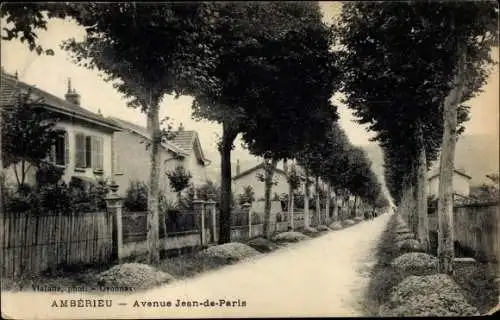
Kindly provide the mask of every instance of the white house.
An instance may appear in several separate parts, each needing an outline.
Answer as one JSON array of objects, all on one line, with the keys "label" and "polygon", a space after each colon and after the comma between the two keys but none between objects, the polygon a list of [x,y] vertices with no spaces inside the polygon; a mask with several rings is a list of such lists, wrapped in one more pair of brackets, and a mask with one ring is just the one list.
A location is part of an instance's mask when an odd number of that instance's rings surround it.
[{"label": "white house", "polygon": [[[115,178],[116,183],[120,186],[118,193],[123,194],[126,192],[131,182],[135,181],[142,182],[147,184],[149,180],[150,164],[150,159],[149,150],[146,149],[146,144],[151,140],[146,128],[121,119],[113,117],[109,119],[123,130],[115,133],[114,139],[117,167]],[[169,200],[174,201],[176,198],[176,194],[169,185],[169,180],[166,172],[174,170],[179,165],[191,174],[191,182],[198,186],[205,183],[207,179],[205,168],[210,162],[205,158],[197,132],[184,130],[181,125],[178,131],[174,132],[175,136],[171,141],[162,141],[162,148],[160,154],[160,189]]]},{"label": "white house", "polygon": [[[62,179],[68,183],[72,178],[77,178],[91,183],[103,178],[112,178],[114,174],[113,147],[113,133],[120,130],[117,126],[99,114],[94,113],[81,106],[80,96],[68,80],[68,89],[64,100],[58,97],[18,80],[16,76],[7,74],[1,70],[1,90],[0,107],[9,107],[14,105],[19,94],[26,94],[30,92],[30,100],[38,102],[33,104],[33,108],[42,108],[58,118],[55,128],[63,130],[52,149],[48,160],[58,167],[63,168],[64,172]],[[25,183],[33,185],[36,181],[35,176],[35,169],[27,170]],[[16,178],[14,167],[5,169],[8,184],[14,182]]]},{"label": "white house", "polygon": [[[456,170],[455,168],[453,175],[453,193],[457,196],[468,197],[470,193],[470,183],[471,177],[461,170]],[[428,182],[428,195],[437,198],[439,193],[439,171],[429,175]]]}]

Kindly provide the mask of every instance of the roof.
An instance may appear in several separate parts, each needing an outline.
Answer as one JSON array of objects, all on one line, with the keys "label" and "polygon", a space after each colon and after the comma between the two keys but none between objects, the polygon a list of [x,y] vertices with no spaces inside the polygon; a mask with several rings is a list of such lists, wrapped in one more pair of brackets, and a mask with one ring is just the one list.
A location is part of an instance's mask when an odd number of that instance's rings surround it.
[{"label": "roof", "polygon": [[[186,131],[182,130],[173,132],[175,136],[172,140],[170,140],[163,142],[163,146],[168,149],[175,153],[183,156],[187,156],[191,154],[194,149],[193,144],[196,143],[199,150],[199,154],[197,155],[202,162],[204,163],[208,161],[204,156],[199,140],[198,135],[196,131]],[[114,117],[107,117],[117,125],[122,128],[135,133],[146,139],[150,140],[150,135],[145,127]]]},{"label": "roof", "polygon": [[75,104],[74,104],[33,86],[18,80],[15,76],[10,75],[2,71],[1,73],[0,94],[0,105],[3,106],[13,105],[15,102],[19,93],[26,93],[30,90],[32,98],[41,100],[41,105],[48,110],[72,117],[80,118],[81,120],[109,128],[116,131],[120,130],[114,123],[109,121],[101,115],[92,112]]},{"label": "roof", "polygon": [[[455,168],[454,173],[456,173],[460,175],[465,177],[470,180],[471,179],[473,178],[463,172],[460,171],[456,169]],[[427,179],[429,180],[433,179],[438,176],[439,176],[439,172],[433,174]]]},{"label": "roof", "polygon": [[[236,180],[253,172],[259,169],[264,168],[265,163],[261,163],[257,165],[240,173],[236,175],[231,179]],[[281,174],[286,175],[286,172],[278,168],[276,168],[275,171],[276,172]]]},{"label": "roof", "polygon": [[[109,120],[115,123],[115,124],[123,129],[133,132],[150,141],[150,135],[145,127],[140,126],[130,122],[114,117],[108,117]],[[163,142],[163,146],[168,149],[177,154],[185,156],[190,154],[178,146],[169,141],[167,142]]]}]

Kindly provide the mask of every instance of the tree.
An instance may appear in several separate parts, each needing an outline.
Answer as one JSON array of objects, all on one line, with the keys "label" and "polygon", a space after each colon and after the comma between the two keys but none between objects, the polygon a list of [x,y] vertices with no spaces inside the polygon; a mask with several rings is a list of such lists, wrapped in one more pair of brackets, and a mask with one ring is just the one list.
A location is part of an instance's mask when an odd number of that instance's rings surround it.
[{"label": "tree", "polygon": [[86,28],[86,38],[81,42],[71,39],[64,43],[63,48],[71,52],[76,63],[85,67],[99,70],[105,74],[105,80],[114,82],[115,88],[126,97],[130,99],[129,106],[139,109],[147,115],[147,127],[152,139],[149,144],[151,167],[148,189],[148,259],[151,264],[159,261],[159,252],[158,248],[159,234],[158,192],[159,188],[159,148],[162,141],[171,137],[166,130],[160,130],[159,105],[165,94],[174,94],[178,96],[186,94],[194,94],[201,87],[211,87],[206,84],[210,81],[205,71],[213,65],[214,56],[210,48],[212,37],[211,28],[212,4],[194,2],[181,5],[171,3],[153,4],[120,3],[116,4],[99,4],[91,3],[82,5],[80,13],[75,18],[78,23]]},{"label": "tree", "polygon": [[[418,209],[418,237],[424,245],[428,242],[426,229],[425,162],[436,158],[440,145],[443,168],[441,181],[443,188],[439,199],[448,211],[443,210],[441,214],[440,233],[442,248],[447,247],[440,255],[440,265],[450,265],[453,247],[449,237],[451,198],[449,194],[451,184],[450,161],[456,136],[464,129],[458,125],[467,119],[467,108],[463,103],[472,97],[481,86],[487,73],[484,66],[491,61],[488,54],[491,44],[496,41],[496,31],[486,33],[486,29],[496,28],[498,10],[492,2],[471,2],[451,3],[447,2],[415,3],[357,3],[344,6],[341,30],[345,55],[343,62],[346,72],[345,90],[348,94],[348,104],[356,110],[361,122],[371,124],[370,129],[378,133],[377,140],[384,144],[383,149],[391,153],[392,167],[401,173],[392,175],[392,190],[400,189],[404,191],[398,195],[411,209],[415,204]],[[461,90],[465,86],[450,82],[456,73],[462,76],[466,73],[455,72],[458,58],[465,50],[457,50],[459,43],[466,43],[467,52],[473,57],[467,61],[467,90]],[[397,160],[397,150],[404,150],[404,156]],[[415,196],[411,190],[416,188],[416,202],[411,199]],[[401,187],[401,183],[404,177],[406,186]]]},{"label": "tree", "polygon": [[250,203],[250,204],[255,201],[255,193],[253,190],[252,186],[249,185],[245,187],[244,186],[243,193],[240,194],[239,197],[238,201],[240,205],[242,205],[246,203]]},{"label": "tree", "polygon": [[[307,130],[296,128],[306,120],[298,123],[294,120],[308,117],[308,107],[325,109],[324,95],[317,89],[321,79],[326,80],[322,85],[325,92],[332,80],[325,76],[331,69],[326,67],[321,75],[316,72],[317,68],[313,61],[324,67],[325,54],[328,50],[328,42],[323,41],[322,36],[325,32],[320,24],[320,12],[317,4],[311,3],[245,2],[247,3],[220,3],[216,34],[220,35],[216,43],[219,55],[216,65],[212,75],[220,81],[220,91],[215,95],[209,92],[196,96],[194,103],[194,116],[222,123],[222,135],[219,146],[221,154],[221,214],[219,243],[230,242],[230,209],[228,196],[231,192],[231,181],[230,156],[235,138],[240,132],[251,153],[263,156],[271,167],[267,172],[271,174],[275,165],[284,156],[274,153],[279,151],[263,144],[263,140],[275,142],[274,147],[280,145],[283,149],[288,147],[285,142],[296,134],[279,134],[278,128],[283,128],[283,124],[288,120],[287,128],[294,133]],[[315,96],[303,88],[314,88]],[[312,50],[317,40],[321,49]],[[318,80],[308,74],[308,67],[311,74],[318,74]],[[302,79],[297,73],[307,75]],[[291,92],[291,88],[295,88],[293,94],[286,94]],[[297,108],[300,103],[304,104],[301,109]],[[299,62],[304,62],[304,67],[300,67]],[[302,95],[296,88],[301,88]],[[308,44],[307,35],[311,37]]]},{"label": "tree", "polygon": [[168,177],[171,188],[177,193],[178,199],[178,206],[181,202],[181,192],[189,186],[189,183],[192,177],[189,171],[186,171],[182,165],[178,165],[174,170],[166,172],[167,177]]},{"label": "tree", "polygon": [[295,221],[294,212],[295,201],[294,197],[295,191],[299,188],[301,183],[300,178],[300,177],[297,173],[295,163],[292,163],[290,168],[287,172],[287,180],[289,185],[288,206],[288,210],[290,226],[289,226],[291,230],[294,230],[294,219]]},{"label": "tree", "polygon": [[30,90],[25,94],[20,94],[16,96],[16,101],[14,105],[9,107],[3,107],[1,111],[2,115],[1,131],[2,139],[2,165],[6,168],[12,166],[15,175],[18,188],[21,192],[26,182],[26,176],[30,169],[35,169],[47,162],[50,151],[56,139],[62,132],[55,127],[56,118],[41,107],[41,101],[33,100]]}]

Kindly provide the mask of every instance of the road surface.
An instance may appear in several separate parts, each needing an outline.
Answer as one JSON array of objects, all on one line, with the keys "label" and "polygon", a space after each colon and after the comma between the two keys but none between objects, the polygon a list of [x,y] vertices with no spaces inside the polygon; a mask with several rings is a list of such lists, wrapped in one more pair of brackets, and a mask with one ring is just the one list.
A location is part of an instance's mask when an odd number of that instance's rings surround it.
[{"label": "road surface", "polygon": [[[375,263],[375,250],[380,237],[391,215],[385,214],[370,221],[366,221],[342,230],[329,232],[323,236],[292,245],[254,260],[229,266],[203,274],[195,278],[177,282],[140,293],[109,295],[100,298],[112,300],[112,307],[90,308],[55,308],[50,306],[54,299],[75,299],[68,294],[55,296],[27,293],[11,296],[3,295],[3,314],[25,319],[33,318],[33,313],[29,310],[37,310],[37,319],[84,318],[178,318],[221,317],[352,316],[364,316],[362,308],[363,291],[369,283],[369,272]],[[188,305],[192,301],[198,301],[199,306]],[[88,299],[91,297],[79,295],[77,299]]]}]

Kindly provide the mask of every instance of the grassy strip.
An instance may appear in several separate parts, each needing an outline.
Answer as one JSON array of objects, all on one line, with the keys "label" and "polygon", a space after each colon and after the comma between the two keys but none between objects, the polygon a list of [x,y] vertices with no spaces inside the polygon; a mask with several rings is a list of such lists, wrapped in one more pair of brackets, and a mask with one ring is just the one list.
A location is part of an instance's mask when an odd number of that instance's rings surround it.
[{"label": "grassy strip", "polygon": [[365,312],[370,316],[378,316],[380,307],[384,302],[388,300],[392,287],[396,285],[404,279],[404,275],[395,270],[390,264],[391,261],[399,255],[399,251],[394,240],[396,235],[395,231],[397,224],[396,215],[393,215],[387,225],[382,235],[376,250],[377,264],[373,267],[370,281],[366,292],[365,301]]},{"label": "grassy strip", "polygon": [[[371,316],[378,316],[380,306],[388,300],[393,287],[399,284],[407,275],[393,268],[390,264],[393,259],[404,253],[398,249],[395,240],[397,236],[396,230],[397,224],[396,216],[394,215],[389,222],[384,232],[378,245],[376,255],[377,259],[377,263],[372,270],[371,278],[369,284],[365,297],[365,312]],[[468,303],[477,308],[481,314],[485,314],[498,304],[499,291],[498,284],[494,282],[494,271],[497,265],[488,265],[484,263],[477,263],[470,265],[462,265],[456,264],[453,279],[461,288]]]}]

